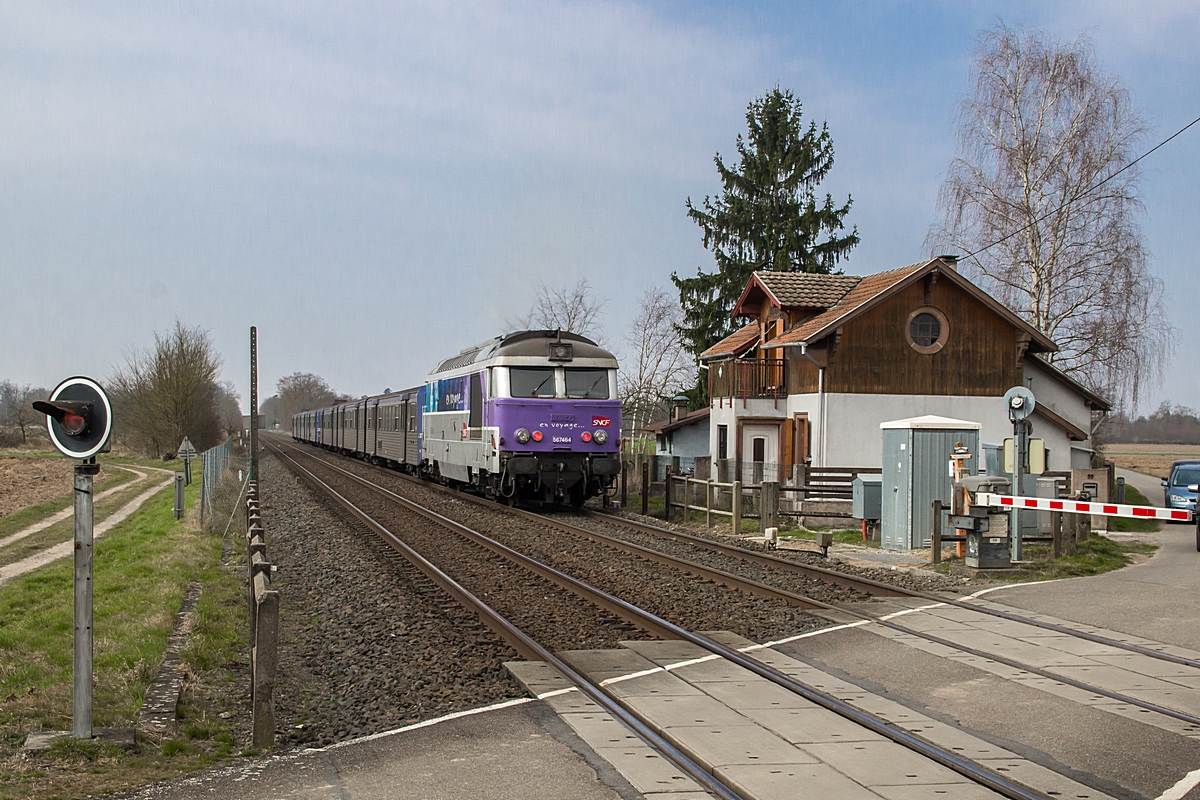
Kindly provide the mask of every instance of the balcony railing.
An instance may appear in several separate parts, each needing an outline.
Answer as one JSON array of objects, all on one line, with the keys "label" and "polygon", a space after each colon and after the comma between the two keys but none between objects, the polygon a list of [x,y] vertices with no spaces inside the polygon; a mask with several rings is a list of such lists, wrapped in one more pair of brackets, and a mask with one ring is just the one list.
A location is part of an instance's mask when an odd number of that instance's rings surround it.
[{"label": "balcony railing", "polygon": [[710,362],[708,371],[710,397],[714,399],[723,398],[778,398],[786,395],[786,372],[784,359],[732,359]]}]

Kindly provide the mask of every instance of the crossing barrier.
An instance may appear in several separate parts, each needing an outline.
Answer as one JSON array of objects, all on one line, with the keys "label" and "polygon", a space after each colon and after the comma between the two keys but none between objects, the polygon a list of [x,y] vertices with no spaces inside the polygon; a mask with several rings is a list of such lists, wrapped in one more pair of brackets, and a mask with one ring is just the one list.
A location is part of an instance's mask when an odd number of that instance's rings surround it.
[{"label": "crossing barrier", "polygon": [[1158,519],[1181,522],[1195,522],[1195,513],[1191,510],[1071,500],[1001,495],[981,492],[976,494],[974,504],[996,508],[1025,509],[1115,517],[1142,519]]}]

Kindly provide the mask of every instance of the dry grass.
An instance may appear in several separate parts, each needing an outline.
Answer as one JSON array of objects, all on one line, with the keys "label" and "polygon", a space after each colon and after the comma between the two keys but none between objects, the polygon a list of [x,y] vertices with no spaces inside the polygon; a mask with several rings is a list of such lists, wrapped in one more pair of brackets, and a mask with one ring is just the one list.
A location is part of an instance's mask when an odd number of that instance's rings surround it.
[{"label": "dry grass", "polygon": [[1161,445],[1132,443],[1134,444],[1106,444],[1103,448],[1103,455],[1118,467],[1131,470],[1158,477],[1166,476],[1169,472],[1173,461],[1186,458],[1200,458],[1200,445]]}]

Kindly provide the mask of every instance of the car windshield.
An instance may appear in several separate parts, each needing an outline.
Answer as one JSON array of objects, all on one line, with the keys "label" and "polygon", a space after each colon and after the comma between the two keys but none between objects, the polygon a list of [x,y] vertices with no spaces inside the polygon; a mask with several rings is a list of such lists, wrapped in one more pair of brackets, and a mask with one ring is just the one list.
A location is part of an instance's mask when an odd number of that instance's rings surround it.
[{"label": "car windshield", "polygon": [[554,368],[520,368],[512,367],[510,371],[510,396],[517,398],[555,398],[555,391]]},{"label": "car windshield", "polygon": [[1173,475],[1172,486],[1185,487],[1194,484],[1200,484],[1200,466],[1190,466],[1176,469]]},{"label": "car windshield", "polygon": [[568,398],[577,399],[609,399],[609,386],[607,369],[565,369],[566,394]]}]

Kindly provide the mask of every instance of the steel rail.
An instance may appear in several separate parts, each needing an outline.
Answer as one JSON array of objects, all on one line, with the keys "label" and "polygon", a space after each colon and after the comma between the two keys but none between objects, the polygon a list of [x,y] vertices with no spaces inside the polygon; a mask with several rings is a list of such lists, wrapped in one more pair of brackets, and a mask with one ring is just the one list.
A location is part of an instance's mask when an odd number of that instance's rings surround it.
[{"label": "steel rail", "polygon": [[1200,669],[1200,661],[1109,638],[1053,623],[1046,622],[932,593],[898,587],[869,579],[852,576],[822,567],[805,564],[736,546],[714,541],[706,538],[604,513],[589,510],[584,513],[590,517],[677,541],[683,541],[750,562],[781,568],[864,590],[869,586],[872,593],[919,598],[1071,636],[1173,663]]},{"label": "steel rail", "polygon": [[435,520],[457,532],[467,532],[471,540],[489,540],[489,548],[521,563],[533,562],[539,565],[538,573],[554,574],[573,592],[588,599],[596,598],[606,610],[620,608],[643,619],[641,628],[650,624],[669,633],[664,637],[687,641],[742,667],[775,684],[920,754],[975,782],[1014,800],[1049,800],[1048,796],[919,737],[823,692],[814,689],[770,666],[706,637],[696,634],[562,572],[539,562],[389,490],[310,453],[306,456],[378,493],[394,499],[411,510],[424,509],[423,516]]},{"label": "steel rail", "polygon": [[527,660],[543,661],[551,665],[579,689],[582,694],[621,722],[650,747],[659,752],[708,792],[724,800],[742,800],[737,794],[633,714],[595,683],[566,663],[425,558],[401,539],[273,443],[267,443],[268,448],[273,450],[311,486],[322,491],[363,523],[403,556],[406,560],[503,639]]}]

